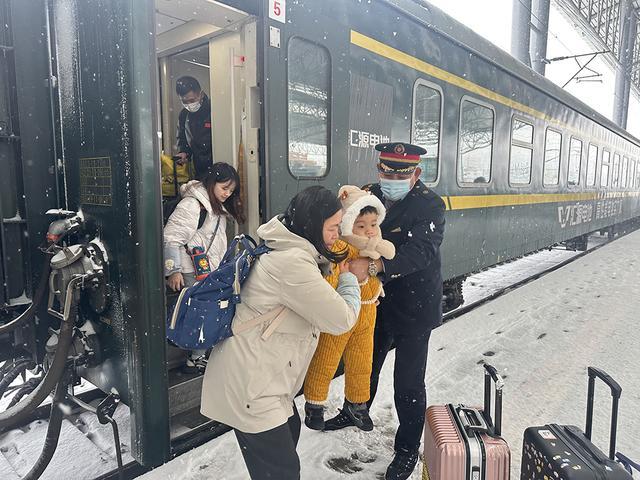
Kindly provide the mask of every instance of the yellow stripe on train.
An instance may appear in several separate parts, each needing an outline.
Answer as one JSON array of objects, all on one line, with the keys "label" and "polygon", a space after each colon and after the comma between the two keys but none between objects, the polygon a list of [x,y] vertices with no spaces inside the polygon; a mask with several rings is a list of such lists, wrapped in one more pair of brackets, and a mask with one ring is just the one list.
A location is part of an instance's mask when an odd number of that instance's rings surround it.
[{"label": "yellow stripe on train", "polygon": [[640,196],[640,192],[594,192],[587,192],[544,194],[518,194],[484,195],[448,196],[443,197],[448,210],[458,210],[514,206],[551,203],[586,201],[616,198],[631,198]]}]

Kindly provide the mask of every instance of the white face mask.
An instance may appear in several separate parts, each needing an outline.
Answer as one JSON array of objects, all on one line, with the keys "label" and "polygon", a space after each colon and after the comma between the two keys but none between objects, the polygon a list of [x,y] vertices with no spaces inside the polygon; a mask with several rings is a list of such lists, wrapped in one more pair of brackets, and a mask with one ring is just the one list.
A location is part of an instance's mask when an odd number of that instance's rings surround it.
[{"label": "white face mask", "polygon": [[200,101],[188,104],[182,103],[183,107],[190,112],[193,113],[197,112],[200,109],[202,102]]}]

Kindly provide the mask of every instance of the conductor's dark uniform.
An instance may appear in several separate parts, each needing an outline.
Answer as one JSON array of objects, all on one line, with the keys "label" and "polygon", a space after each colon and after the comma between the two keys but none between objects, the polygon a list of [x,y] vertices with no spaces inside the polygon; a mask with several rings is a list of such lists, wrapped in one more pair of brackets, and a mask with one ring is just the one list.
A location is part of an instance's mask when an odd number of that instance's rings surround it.
[{"label": "conductor's dark uniform", "polygon": [[[426,400],[425,376],[429,338],[433,328],[442,323],[442,284],[440,246],[443,239],[445,223],[445,204],[439,196],[418,180],[404,197],[394,202],[385,197],[384,190],[391,192],[382,175],[380,184],[374,184],[364,187],[383,201],[387,207],[387,215],[381,226],[383,238],[392,242],[396,248],[396,256],[391,260],[383,260],[384,270],[382,277],[386,296],[380,299],[375,330],[370,404],[376,393],[380,372],[388,352],[395,344],[394,387],[394,397],[399,423],[395,441],[396,458],[399,453],[417,458],[425,418]],[[419,155],[425,153],[424,149],[413,145],[393,143],[375,146],[380,152],[379,172],[388,175],[413,173],[419,161]]]}]

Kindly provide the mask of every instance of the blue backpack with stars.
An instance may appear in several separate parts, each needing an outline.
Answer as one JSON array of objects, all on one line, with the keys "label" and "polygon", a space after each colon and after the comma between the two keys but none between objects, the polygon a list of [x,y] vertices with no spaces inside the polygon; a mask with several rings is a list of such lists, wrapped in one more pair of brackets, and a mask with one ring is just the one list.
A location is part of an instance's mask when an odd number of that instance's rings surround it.
[{"label": "blue backpack with stars", "polygon": [[166,332],[168,340],[177,347],[188,350],[208,349],[225,339],[233,335],[231,327],[237,304],[241,302],[240,292],[241,286],[248,277],[251,267],[258,257],[272,250],[264,244],[257,245],[250,236],[240,235],[234,238],[218,267],[203,280],[196,282],[193,286],[182,289],[175,304],[169,307]]}]

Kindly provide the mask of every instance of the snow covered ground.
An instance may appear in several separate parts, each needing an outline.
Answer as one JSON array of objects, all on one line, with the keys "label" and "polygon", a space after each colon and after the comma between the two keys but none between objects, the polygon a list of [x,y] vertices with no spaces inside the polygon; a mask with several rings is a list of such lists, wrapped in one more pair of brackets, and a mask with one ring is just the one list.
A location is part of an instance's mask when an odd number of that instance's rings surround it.
[{"label": "snow covered ground", "polygon": [[[619,381],[623,388],[620,410],[618,449],[632,458],[640,459],[640,368],[640,332],[635,328],[640,302],[637,291],[640,286],[640,262],[635,252],[640,251],[640,232],[636,232],[440,327],[432,335],[427,379],[429,403],[459,402],[478,405],[482,403],[482,360],[494,364],[505,377],[503,432],[512,449],[512,479],[519,478],[520,451],[523,431],[526,426],[550,422],[584,424],[586,396],[586,365],[602,367]],[[303,426],[299,447],[303,479],[349,479],[360,480],[381,478],[391,457],[397,420],[393,405],[392,375],[393,357],[391,353],[382,372],[380,391],[371,413],[377,428],[368,433],[353,429],[327,433],[310,431]],[[85,480],[115,468],[111,433],[108,427],[99,425],[89,413],[75,420],[77,428],[65,423],[59,449],[43,479]],[[248,476],[233,434],[226,434],[177,458],[140,478],[144,480],[247,480]],[[576,254],[562,249],[541,252],[470,277],[464,285],[465,299],[471,301]],[[40,451],[45,430],[43,421],[35,423],[0,437],[0,479],[18,479],[13,470],[23,475],[29,468],[24,459]],[[606,452],[610,406],[607,391],[598,384],[594,436],[596,443]],[[342,404],[343,379],[339,378],[332,383],[328,415],[333,415]],[[126,406],[120,406],[116,413],[123,443],[129,443],[129,422]],[[410,479],[421,479],[421,465]],[[297,399],[301,415],[303,399]],[[125,446],[125,462],[131,459]]]},{"label": "snow covered ground", "polygon": [[[603,368],[623,386],[619,420],[618,450],[635,459],[640,459],[640,365],[640,331],[637,327],[637,313],[640,309],[640,261],[637,253],[640,249],[640,232],[635,232],[593,253],[485,305],[440,327],[432,335],[427,381],[430,404],[452,402],[482,404],[482,361],[494,364],[505,378],[503,433],[512,450],[512,479],[519,479],[522,433],[527,426],[555,422],[584,426],[587,377],[585,368],[590,365]],[[397,420],[393,406],[392,371],[393,355],[383,368],[380,390],[371,412],[377,427],[370,434],[349,428],[338,432],[316,432],[303,428],[298,450],[301,458],[303,479],[380,479],[392,455]],[[233,434],[226,435],[189,452],[142,477],[143,480],[247,480],[248,476]],[[597,384],[593,439],[602,450],[608,451],[609,396],[607,389]],[[343,380],[339,378],[332,383],[328,414],[335,414],[342,401]],[[412,475],[411,480],[421,479],[421,466]],[[300,414],[304,400],[298,399]]]}]

